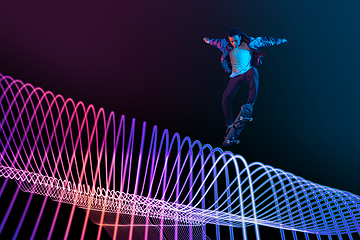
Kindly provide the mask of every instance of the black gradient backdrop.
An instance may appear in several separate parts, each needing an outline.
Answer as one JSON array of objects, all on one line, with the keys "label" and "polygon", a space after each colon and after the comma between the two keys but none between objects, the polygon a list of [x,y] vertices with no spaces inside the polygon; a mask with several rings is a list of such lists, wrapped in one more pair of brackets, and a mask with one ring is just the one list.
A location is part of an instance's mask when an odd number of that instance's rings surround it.
[{"label": "black gradient backdrop", "polygon": [[[102,107],[108,112],[115,111],[119,120],[124,113],[129,121],[136,117],[139,128],[142,121],[147,121],[150,127],[155,124],[162,130],[166,128],[172,133],[178,132],[182,135],[220,148],[225,129],[221,103],[222,93],[228,82],[228,76],[220,66],[221,51],[202,42],[202,37],[223,38],[229,28],[235,26],[251,36],[269,36],[287,38],[288,44],[263,49],[267,56],[258,68],[260,75],[260,90],[254,109],[254,122],[247,125],[241,136],[242,144],[226,148],[234,153],[243,155],[248,162],[259,161],[285,170],[315,182],[359,194],[359,121],[360,86],[358,73],[359,63],[359,2],[354,0],[335,1],[331,0],[273,1],[257,0],[248,1],[232,0],[193,0],[171,1],[167,0],[141,1],[60,1],[0,1],[0,69],[1,73],[75,100]],[[233,108],[236,114],[247,97],[247,86],[243,86],[234,100]]]}]

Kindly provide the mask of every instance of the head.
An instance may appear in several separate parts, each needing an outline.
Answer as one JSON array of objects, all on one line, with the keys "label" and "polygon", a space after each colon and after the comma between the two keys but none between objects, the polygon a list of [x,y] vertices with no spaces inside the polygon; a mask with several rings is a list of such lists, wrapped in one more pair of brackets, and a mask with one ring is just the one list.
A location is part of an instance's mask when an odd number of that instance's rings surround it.
[{"label": "head", "polygon": [[239,30],[241,29],[235,28],[231,28],[227,33],[227,38],[226,38],[229,43],[235,48],[239,46],[241,42],[241,40],[243,33]]}]

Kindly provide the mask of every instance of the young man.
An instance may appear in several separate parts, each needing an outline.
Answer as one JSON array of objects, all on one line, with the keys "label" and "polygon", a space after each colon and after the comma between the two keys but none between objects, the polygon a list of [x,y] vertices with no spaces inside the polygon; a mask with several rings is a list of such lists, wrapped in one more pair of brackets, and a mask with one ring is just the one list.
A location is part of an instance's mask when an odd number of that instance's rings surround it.
[{"label": "young man", "polygon": [[261,64],[261,57],[265,56],[265,54],[258,50],[259,48],[287,43],[286,39],[275,38],[271,37],[256,37],[258,38],[249,37],[237,28],[231,28],[227,33],[226,39],[215,39],[203,38],[203,41],[220,49],[223,53],[221,59],[222,66],[226,72],[231,73],[228,85],[223,94],[222,105],[226,120],[227,132],[228,132],[232,125],[233,121],[231,102],[235,94],[240,86],[245,83],[249,84],[248,104],[253,105],[257,97],[258,90],[259,76],[258,71],[255,67]]}]

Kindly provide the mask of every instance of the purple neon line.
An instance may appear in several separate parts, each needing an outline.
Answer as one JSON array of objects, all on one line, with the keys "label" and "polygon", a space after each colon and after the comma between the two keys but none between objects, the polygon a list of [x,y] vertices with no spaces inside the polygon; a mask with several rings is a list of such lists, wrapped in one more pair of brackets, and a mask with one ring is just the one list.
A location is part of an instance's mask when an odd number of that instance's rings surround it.
[{"label": "purple neon line", "polygon": [[[343,219],[343,216],[339,216],[342,217]],[[285,196],[286,196],[286,195],[285,194]],[[298,200],[298,199],[297,198],[297,200]]]},{"label": "purple neon line", "polygon": [[[147,159],[146,166],[144,174],[144,179],[141,190],[140,195],[141,196],[143,196],[145,188],[145,186],[147,182],[148,173],[150,162],[151,156],[155,157],[156,145],[156,141],[154,141],[154,138],[157,139],[155,138],[157,137],[153,137],[157,135],[157,129],[155,125],[153,128],[153,130],[150,144],[149,151]],[[151,174],[150,176],[150,182],[151,180]],[[150,187],[149,185],[149,189],[150,191]],[[152,167],[151,170],[149,171],[152,171]],[[148,196],[150,196],[149,194]]]},{"label": "purple neon line", "polygon": [[4,217],[1,223],[0,228],[0,235],[5,225],[10,213],[12,209],[18,194],[20,189],[18,186],[14,194],[10,204]]},{"label": "purple neon line", "polygon": [[305,235],[306,240],[310,240],[309,237],[308,233],[304,233]]},{"label": "purple neon line", "polygon": [[[260,164],[262,166],[263,166],[266,171],[267,172],[262,174],[252,183],[257,183],[255,182],[263,176],[266,175],[268,175],[270,183],[271,183],[272,187],[272,195],[275,196],[279,191],[279,190],[277,191],[273,188],[279,183],[275,183],[274,184],[273,179],[270,174],[270,173],[266,167]],[[279,213],[280,215],[280,209],[278,207],[278,203],[277,198],[275,198],[275,202],[277,203],[275,206],[277,210],[278,219],[280,220]],[[266,184],[268,182],[266,181],[262,183],[259,188],[260,188]],[[261,168],[258,168],[252,173],[256,173]],[[271,198],[273,196],[268,196],[268,198],[263,201],[265,201]],[[257,197],[260,197],[266,193],[262,193],[262,194]],[[265,215],[269,210],[268,211],[263,213],[262,215]],[[284,186],[285,187],[289,185]],[[308,202],[308,199],[307,200]]]},{"label": "purple neon line", "polygon": [[[214,184],[214,187],[215,190],[214,194],[215,208],[218,208],[218,185],[216,181]],[[220,226],[218,225],[216,225],[216,236],[217,240],[220,240]],[[213,175],[215,179],[217,176],[217,172],[216,168],[213,168]],[[215,156],[214,154],[212,158],[213,164],[214,165],[216,163]],[[202,194],[205,195],[205,193]]]},{"label": "purple neon line", "polygon": [[[54,217],[53,221],[48,237],[48,239],[50,239],[54,228],[57,217],[59,210],[60,205],[59,204],[60,204],[59,202],[57,209],[56,213]],[[43,208],[42,209],[40,214],[42,214]],[[33,237],[35,233],[36,232],[33,232]],[[61,147],[64,147],[64,143],[63,146]],[[43,206],[44,208],[44,203]],[[38,220],[39,222],[39,219]],[[38,226],[38,223],[37,224]],[[37,229],[37,226],[36,227]]]},{"label": "purple neon line", "polygon": [[[170,171],[169,179],[170,179],[174,176],[175,168],[177,168],[177,175],[175,175],[176,181],[176,188],[173,188],[173,189],[169,196],[169,199],[173,196],[174,192],[176,195],[175,202],[178,203],[179,201],[179,196],[178,192],[175,192],[178,191],[178,187],[180,183],[180,177],[176,177],[179,176],[181,174],[186,166],[183,163],[183,165],[180,172],[180,169],[179,169],[181,162],[180,163],[181,157],[181,150],[186,140],[188,141],[190,140],[187,138],[186,137],[179,148],[178,146],[178,154],[174,165],[171,172]],[[190,147],[188,152],[186,155],[186,159],[188,159],[192,154],[191,147]],[[167,192],[167,190],[170,186],[170,182],[168,182],[164,191],[162,192]],[[185,188],[185,184],[184,184],[181,190],[181,191]],[[186,181],[187,181],[190,176],[188,174]],[[191,143],[189,142],[189,146]],[[186,162],[187,161],[183,162],[186,163]]]},{"label": "purple neon line", "polygon": [[[162,174],[162,180],[160,180],[160,182],[162,186],[162,195],[161,200],[164,200],[165,198],[165,193],[167,177],[167,169],[168,165],[167,162],[164,166],[164,170]],[[161,213],[160,226],[160,240],[164,239],[163,238],[163,233],[164,229],[163,224],[164,219],[163,216],[163,210]],[[170,152],[171,151],[167,151],[165,157],[165,162],[169,158]]]},{"label": "purple neon line", "polygon": [[145,139],[146,123],[145,121],[143,124],[141,143],[139,155],[138,162],[137,166],[138,166],[137,170],[135,183],[134,188],[134,194],[136,195],[138,191],[139,181],[141,168],[142,158],[142,154],[144,146]]},{"label": "purple neon line", "polygon": [[23,212],[22,216],[16,230],[14,235],[12,239],[15,240],[17,237],[19,233],[21,228],[26,215],[32,199],[33,195],[34,194],[30,194],[30,195],[27,202],[25,209]]},{"label": "purple neon line", "polygon": [[[296,190],[296,186],[295,188],[293,181],[292,182],[288,176],[287,177],[288,180],[291,184],[291,186],[295,196],[296,202],[298,204],[296,204],[300,212],[300,215],[303,215],[301,205],[300,207],[298,195]],[[306,229],[305,226],[305,224],[303,218],[301,218],[301,223],[304,229]],[[293,232],[295,235],[296,238],[296,235],[293,230]],[[297,238],[294,239],[297,240]]]},{"label": "purple neon line", "polygon": [[[28,161],[27,166],[29,163]],[[40,167],[43,168],[43,167],[44,166]],[[40,169],[40,171],[41,171],[41,170]]]},{"label": "purple neon line", "polygon": [[36,223],[31,236],[30,239],[31,240],[33,240],[35,237],[35,235],[37,231],[42,215],[44,211],[45,207],[48,197],[46,195],[45,198],[44,198],[42,206],[37,219]]},{"label": "purple neon line", "polygon": [[[126,190],[127,193],[129,193],[130,188],[131,168],[131,164],[129,164],[129,162],[131,163],[132,161],[133,146],[135,134],[135,119],[133,119],[132,122],[130,136],[128,144],[127,152],[125,162],[125,167],[123,173],[125,173],[123,178],[125,181],[125,177],[128,169],[128,177],[127,182],[128,182]],[[129,169],[126,168],[129,167]]]},{"label": "purple neon line", "polygon": [[[312,208],[310,208],[311,215],[312,221],[315,223],[316,222],[314,218],[314,213]],[[310,201],[307,194],[305,194],[306,201],[308,205],[311,205]],[[299,182],[300,186],[302,190],[302,192],[306,192],[306,190],[304,186]],[[307,240],[309,240],[308,234],[306,233],[305,232],[305,236]],[[316,223],[315,226],[316,230],[318,230]],[[301,210],[301,214],[304,215],[304,214]],[[304,225],[303,228],[306,229],[305,225],[303,224]],[[301,207],[298,203],[300,210],[301,208]]]},{"label": "purple neon line", "polygon": [[[279,223],[281,220],[281,215],[279,207],[278,198],[276,197],[277,192],[275,188],[274,180],[271,175],[270,171],[264,165],[260,165],[265,169],[266,173],[266,174],[270,180],[271,188],[272,192],[272,196],[275,196],[275,203],[276,211]],[[285,240],[284,230],[282,228],[281,230],[281,236],[283,240]]]},{"label": "purple neon line", "polygon": [[[8,128],[10,131],[10,137],[12,137],[14,133],[15,129],[16,130],[18,129],[15,127],[11,130],[10,125],[9,127],[8,121],[6,121],[7,117],[9,114],[10,113],[12,117],[13,120],[14,118],[15,125],[17,125],[19,121],[22,123],[21,119],[19,117],[15,122],[15,118],[12,111],[11,112],[11,108],[15,103],[15,107],[16,105],[18,111],[20,112],[17,104],[15,100],[18,95],[22,95],[20,94],[20,90],[15,96],[11,88],[10,91],[12,95],[12,96],[16,98],[10,103],[8,98],[6,97],[7,102],[9,106],[9,107],[5,114],[4,113],[4,118],[2,121],[1,125],[4,126],[4,120],[6,123]],[[1,141],[2,148],[3,146],[3,151],[2,155],[4,155],[4,153],[8,153],[5,151],[8,149],[10,142],[11,139],[7,139],[6,145],[4,146]],[[15,160],[19,154],[19,152],[17,151],[15,156],[11,148],[9,149],[14,157],[14,162],[11,164],[14,164]],[[13,82],[9,85],[14,85],[19,89],[15,82]],[[8,91],[9,87],[6,89],[6,93]],[[4,111],[2,107],[3,113]],[[5,94],[1,95],[4,96],[4,95]]]},{"label": "purple neon line", "polygon": [[[193,195],[193,191],[192,187],[193,183],[193,172],[192,170],[194,166],[193,158],[191,156],[190,161],[190,167],[189,172],[190,172],[189,189],[190,189],[189,194],[189,201],[192,201]],[[191,236],[191,240],[192,240],[192,233],[193,231],[192,226],[190,226],[189,231],[189,235]]]},{"label": "purple neon line", "polygon": [[[14,120],[14,117],[11,111],[10,110],[12,105],[13,107],[14,103],[20,113],[23,112],[24,106],[22,110],[23,111],[19,111],[18,105],[17,105],[16,101],[12,101],[12,103],[10,104],[7,97],[6,98],[9,105],[9,108],[5,116],[8,115],[9,112],[9,110]],[[15,83],[13,83],[18,89],[19,90],[17,94],[16,95],[17,97],[20,93],[20,91],[18,87]],[[16,126],[18,124],[19,118],[15,121]],[[8,145],[8,143],[4,148],[4,152],[7,149]],[[22,123],[23,129],[24,127],[24,126],[22,121],[20,118],[20,122]],[[25,89],[24,88],[27,90],[25,87],[26,85],[21,88],[21,89]],[[11,91],[13,96],[15,96],[14,95],[11,88],[10,91]],[[14,129],[10,131],[13,133],[14,133],[14,130],[16,129]],[[10,128],[7,122],[6,122],[9,129],[11,129]],[[14,160],[18,158],[15,155]],[[17,151],[17,154],[19,154],[19,151]],[[20,95],[22,98],[23,99],[22,95]],[[4,121],[6,118],[3,119],[3,120]],[[2,110],[4,111],[3,107]],[[17,132],[19,135],[18,131]],[[9,89],[8,87],[7,89]],[[3,126],[3,123],[2,124]],[[22,141],[23,143],[23,140]],[[8,142],[9,144],[9,141]]]},{"label": "purple neon line", "polygon": [[[289,207],[289,202],[287,194],[287,193],[283,190],[287,188],[284,187],[283,181],[280,181],[282,188],[282,189],[284,192],[285,202],[286,200],[286,205],[287,209],[290,214],[290,219],[291,225],[294,225],[293,222],[291,211]],[[280,176],[279,177],[280,179]],[[296,238],[296,235],[295,236]]]},{"label": "purple neon line", "polygon": [[[151,197],[152,184],[154,176],[153,174],[154,172],[154,168],[156,153],[157,141],[156,143],[157,137],[157,126],[154,126],[153,129],[151,141],[149,151],[147,163],[147,166],[145,172],[145,178],[147,175],[148,165],[151,157],[151,163],[151,164],[149,184],[148,197]],[[147,211],[146,217],[146,221],[145,232],[144,240],[148,240],[148,230],[150,221],[149,217],[150,211]],[[143,195],[143,193],[146,181],[143,182],[143,187],[140,195]],[[148,210],[150,207],[151,206],[148,206]]]},{"label": "purple neon line", "polygon": [[[156,172],[160,157],[161,151],[164,141],[164,139],[167,139],[166,144],[167,144],[166,146],[165,155],[168,145],[168,132],[169,131],[165,130],[162,135],[161,142],[160,140],[159,150],[157,154],[157,155],[156,159],[154,154],[151,168],[149,192],[148,197],[149,197],[153,196],[151,194],[153,189]],[[153,197],[155,198],[157,194],[157,190]],[[155,147],[156,145],[156,139],[154,145]]]},{"label": "purple neon line", "polygon": [[[47,112],[46,117],[45,117],[42,125],[40,129],[41,131],[44,125],[45,119],[47,118],[48,114],[50,111],[50,109]],[[54,131],[51,137],[49,137],[49,133],[48,136],[51,143],[52,140],[54,135]],[[47,154],[49,150],[50,146],[49,144],[46,150],[44,149],[45,150],[45,154]],[[52,120],[52,121],[54,125],[55,129],[56,129],[57,124],[54,124],[53,117]],[[42,164],[41,168],[40,167],[39,172],[41,172],[41,170],[42,170],[44,165]],[[56,171],[58,163],[56,163],[56,166],[55,171]],[[51,107],[52,105],[56,99],[55,99],[50,106],[51,109]],[[54,171],[53,174],[54,176]],[[52,113],[51,116],[52,117]],[[46,132],[48,133],[48,131]]]},{"label": "purple neon line", "polygon": [[284,229],[280,229],[281,237],[282,240],[286,240],[285,236]]},{"label": "purple neon line", "polygon": [[[15,129],[20,138],[17,126],[19,121],[20,121],[24,129],[24,125],[21,117],[24,110],[29,119],[29,116],[28,111],[26,107],[29,101],[34,109],[34,107],[33,103],[30,99],[30,97],[35,94],[38,98],[39,101],[39,97],[35,88],[31,93],[29,98],[24,102],[24,106],[22,108],[20,112],[16,100],[17,96],[20,95],[22,99],[23,100],[24,100],[22,95],[20,94],[23,89],[24,89],[28,92],[24,85],[19,91],[14,100],[15,105],[20,113],[19,116],[16,121],[14,127],[12,131],[13,136]],[[13,161],[17,163],[18,162],[14,160],[18,158],[18,156],[22,148],[23,148],[25,139],[27,140],[26,136],[30,128],[33,136],[35,135],[32,128],[31,129],[31,124],[35,118],[35,120],[38,126],[39,126],[38,119],[36,115],[37,109],[39,109],[40,103],[41,105],[41,101],[40,101],[34,110],[34,112],[31,117],[30,122],[26,128],[25,134],[24,135],[21,140],[20,148],[18,149],[17,150],[17,155]],[[36,137],[34,145],[32,148],[30,156],[27,156],[28,161],[26,164],[26,169],[29,165],[30,161],[33,156],[34,149],[36,148],[36,142],[37,144],[39,137],[42,141],[40,134],[42,130],[43,125],[39,130],[39,134]],[[39,171],[40,172],[39,168],[36,162],[35,163],[36,166]],[[34,170],[31,164],[30,166],[34,172]],[[25,165],[25,163],[21,160],[22,164]],[[43,107],[40,107],[41,111]],[[12,110],[11,113],[13,115]],[[29,147],[31,148],[30,144]],[[9,110],[11,109],[10,107]]]},{"label": "purple neon line", "polygon": [[[242,190],[240,186],[241,186],[241,180],[239,175],[235,177],[237,178],[239,188],[238,189],[240,198],[239,196],[240,207],[241,215],[241,216],[245,216],[243,202],[243,197]],[[244,240],[246,240],[246,235],[247,237],[245,222],[246,221],[242,221],[242,228],[243,236]],[[239,172],[238,169],[236,162],[233,156],[231,159],[233,161],[236,168],[236,172]],[[245,164],[246,168],[248,167]],[[256,228],[256,225],[255,226]]]},{"label": "purple neon line", "polygon": [[296,231],[292,231],[292,235],[294,240],[298,240],[297,239]]},{"label": "purple neon line", "polygon": [[[175,175],[179,177],[177,177],[176,192],[176,198],[175,202],[178,203],[179,203],[179,193],[180,177],[180,171],[182,172],[182,169],[180,170],[180,158],[178,159],[179,163],[177,165],[177,175]],[[178,236],[178,221],[175,221],[175,237],[177,240]],[[192,156],[192,148],[189,148],[189,152],[191,152],[191,158]],[[192,240],[192,235],[190,235],[190,240]],[[181,148],[179,151],[179,154],[181,154]],[[185,167],[185,163],[183,167],[184,169]],[[170,200],[170,197],[169,198]],[[191,226],[190,227],[191,229]]]},{"label": "purple neon line", "polygon": [[[25,109],[26,103],[24,103],[23,109],[20,111],[23,112],[24,107]],[[26,130],[27,133],[28,131],[28,130],[31,125],[29,124],[29,125]],[[36,91],[32,91],[32,93],[30,95],[30,96],[35,93],[34,92],[36,93]],[[34,146],[31,152],[34,152],[35,144]],[[26,165],[28,166],[30,159],[30,157],[28,157],[29,160],[27,164]],[[22,142],[23,144],[24,141],[24,137],[25,137],[24,135]],[[32,118],[33,120],[33,118],[35,114],[35,111],[32,117]],[[19,153],[20,152],[20,148],[17,152]],[[21,143],[21,149],[23,145]],[[41,126],[40,130],[43,128]],[[29,94],[27,90],[26,88],[27,93]],[[30,123],[32,122],[32,121],[31,119]],[[29,100],[25,101],[28,102],[28,101]],[[40,104],[36,105],[39,106],[39,105]],[[36,95],[38,96],[37,93]],[[26,112],[27,114],[27,109]],[[39,172],[41,171],[40,169]],[[23,88],[22,87],[22,89],[23,89]],[[21,97],[22,97],[22,96],[21,95]],[[39,97],[38,98],[39,100]],[[43,98],[42,97],[42,99],[43,99]],[[24,101],[23,100],[23,102],[24,102]],[[31,103],[32,103],[32,102],[31,101]],[[17,104],[16,105],[17,107]],[[41,109],[42,109],[42,108],[41,107]],[[21,114],[20,113],[20,115],[21,115]],[[28,116],[29,116],[29,115],[28,114]],[[18,120],[17,119],[17,121],[18,121]],[[21,122],[22,122],[22,121],[21,120]],[[23,127],[24,129],[24,126]],[[31,129],[32,131],[32,128]],[[12,132],[13,132],[13,131],[12,130]],[[40,132],[41,132],[42,131],[40,131]],[[39,135],[38,134],[38,136],[39,136]],[[36,141],[37,143],[37,140]],[[30,147],[30,146],[29,145],[29,147]],[[46,150],[46,152],[47,152],[47,151]],[[15,158],[16,160],[16,157]],[[35,164],[36,164],[36,163],[35,162]],[[42,170],[42,167],[41,168]]]},{"label": "purple neon line", "polygon": [[[280,177],[278,173],[276,173],[279,179],[280,179]],[[283,186],[284,189],[286,186]],[[283,182],[281,181],[280,181],[281,183]]]},{"label": "purple neon line", "polygon": [[[229,196],[230,194],[230,190],[229,188],[226,190],[228,199],[229,212],[231,212],[231,202],[230,202],[231,200]],[[229,186],[229,175],[228,168],[226,168],[225,171],[226,182],[226,186]],[[234,234],[233,227],[231,226],[229,227],[230,235],[230,239],[233,240],[234,238]],[[225,161],[224,159],[224,163],[225,165]]]},{"label": "purple neon line", "polygon": [[[140,149],[138,162],[137,166],[138,166],[137,170],[135,183],[134,188],[134,194],[136,195],[138,190],[139,180],[141,165],[143,148],[145,137],[146,124],[144,121],[143,126],[141,141],[141,144]],[[133,229],[134,222],[135,218],[134,209],[132,214],[130,224],[130,228],[129,239],[132,239]],[[129,164],[129,178],[130,178],[131,172],[131,164]],[[130,179],[128,179],[128,190],[129,188]],[[98,234],[98,240],[100,239],[100,236]],[[133,123],[134,125],[134,120]]]},{"label": "purple neon line", "polygon": [[[165,200],[166,189],[167,183],[167,176],[168,170],[167,172],[168,166],[168,161],[170,154],[174,141],[175,137],[178,141],[177,140],[178,146],[178,151],[179,151],[179,144],[180,146],[179,139],[179,134],[176,133],[173,138],[169,149],[168,141],[167,143],[165,153],[165,162],[162,174],[160,179],[160,183],[161,182],[163,183],[159,185],[158,190],[159,191],[160,189],[160,185],[162,185],[162,193],[161,200]],[[160,232],[161,232],[160,236],[160,240],[164,239],[163,238],[163,234],[164,228],[163,223],[164,219],[163,217],[164,215],[162,210],[162,216],[160,220]],[[179,153],[179,152],[176,153],[180,154]]]},{"label": "purple neon line", "polygon": [[[212,169],[215,169],[215,167],[220,160],[218,158],[212,167],[211,167],[210,171],[207,175],[208,178],[211,174],[210,172],[214,170]],[[224,171],[224,170],[230,162],[227,162],[226,165],[222,166],[218,174],[219,174]],[[215,177],[211,184],[211,185],[216,183],[215,179],[216,181],[216,179]],[[199,194],[201,190],[200,188],[196,193],[195,196]],[[204,196],[201,196],[201,200],[204,199]],[[195,207],[200,204],[198,203],[200,202],[196,203]],[[209,190],[208,190],[204,193],[206,194]],[[201,183],[201,185],[204,185],[204,183]],[[225,153],[223,154],[227,154],[229,153]],[[214,200],[217,201],[217,200],[218,199]],[[241,191],[240,188],[239,190]],[[238,178],[237,179],[238,181]]]},{"label": "purple neon line", "polygon": [[[272,185],[273,187],[273,182],[270,176],[268,177],[271,179]],[[265,184],[265,182],[260,186],[260,187]],[[263,175],[265,174],[263,173],[259,178]],[[257,170],[252,173],[254,173],[258,170],[257,168]],[[273,189],[273,194],[275,194],[274,191]],[[264,166],[262,164],[259,165]],[[254,181],[254,182],[255,183],[257,180]],[[268,171],[267,174],[269,174]],[[301,186],[300,186],[301,188],[303,187]],[[291,183],[291,185],[292,185],[292,184]],[[293,186],[293,188],[294,188],[294,187]],[[268,196],[268,198],[269,198],[269,197]],[[302,196],[302,198],[303,198],[303,197]],[[278,208],[277,207],[277,209],[278,209]],[[278,213],[278,210],[277,211]],[[301,211],[300,210],[300,212],[301,212]]]},{"label": "purple neon line", "polygon": [[[277,175],[279,179],[282,179],[280,177],[278,173],[276,171],[276,175]],[[281,183],[283,182],[280,180],[280,184]],[[283,186],[284,189],[286,186]],[[287,187],[289,185],[288,183]],[[279,191],[280,190],[276,191],[279,192]]]},{"label": "purple neon line", "polygon": [[0,190],[0,199],[4,191],[6,186],[9,179],[10,178],[6,178],[3,184],[2,185],[1,189]]},{"label": "purple neon line", "polygon": [[[16,239],[21,227],[27,211],[33,195],[31,194],[29,198],[28,202],[26,206],[26,208],[23,214],[16,231],[14,236],[13,239]],[[8,179],[6,179],[5,184],[4,183],[1,191],[1,195],[3,191]],[[6,216],[3,222],[1,230],[2,230],[3,227],[6,221],[7,217],[8,216]],[[8,209],[8,210],[12,210],[10,209],[13,207],[11,206],[12,207]],[[12,205],[13,205],[14,201],[12,201]],[[18,190],[17,188],[17,194],[18,192],[19,188]],[[10,213],[9,211],[7,212]]]},{"label": "purple neon line", "polygon": [[[203,234],[202,235],[202,240],[206,240],[206,228],[204,224],[201,228]],[[204,156],[203,152],[206,147],[206,146],[202,149],[201,153],[202,153],[200,157],[201,165],[204,166],[205,166],[204,160]],[[204,176],[205,178],[204,171],[202,171],[201,176],[202,182],[204,182],[205,181]],[[201,208],[204,209],[205,209],[205,198],[202,202]],[[204,194],[205,190],[205,186],[203,186],[201,191],[202,195]],[[192,199],[193,189],[191,187],[191,195],[190,202]],[[193,174],[191,170],[191,182],[193,179]],[[192,182],[191,183],[192,185]]]},{"label": "purple neon line", "polygon": [[[322,205],[321,205],[317,195],[315,194],[317,193],[312,190],[312,195],[313,193],[316,197],[312,199],[315,199],[318,206],[318,209],[320,209],[324,206]],[[322,210],[321,212],[321,217],[324,224],[325,227],[326,225],[326,229],[329,229],[329,226],[327,224],[327,220],[326,220],[324,215]]]},{"label": "purple neon line", "polygon": [[[161,179],[160,177],[158,187],[154,195],[154,198],[156,198],[161,190],[160,190],[162,185],[161,182],[163,181],[164,175],[164,171],[168,170],[167,169],[167,163],[166,159],[168,159],[169,155],[169,144],[167,130],[163,135],[163,140],[165,136],[167,140],[165,144],[165,160],[164,167],[161,173]],[[156,170],[158,165],[161,152],[160,150],[161,148],[159,148],[158,156],[157,159],[155,167]],[[161,196],[161,200],[163,200],[164,196],[162,194]],[[161,142],[161,146],[162,148],[162,140]],[[166,137],[165,135],[166,132]],[[152,190],[152,187],[151,188]]]},{"label": "purple neon line", "polygon": [[[256,208],[255,203],[253,186],[251,178],[250,168],[249,166],[243,158],[242,156],[239,156],[241,160],[245,167],[243,171],[246,171],[247,175],[247,180],[249,183],[250,193],[251,201],[252,205],[253,217],[255,220],[255,224],[254,222],[255,228],[256,239],[260,240],[260,235],[257,222],[256,219],[257,219]],[[232,160],[236,169],[236,172],[240,172],[238,164],[234,157],[233,156]],[[238,185],[241,186],[240,177],[240,175],[239,174],[237,178],[238,180]],[[239,192],[240,197],[240,201],[243,202],[241,192]],[[243,210],[241,210],[242,212],[242,216],[245,216],[243,212]],[[245,233],[244,231],[244,235],[245,237]],[[241,189],[240,186],[239,189]]]},{"label": "purple neon line", "polygon": [[[113,156],[114,164],[115,162],[116,150],[118,146],[121,134],[122,131],[123,140],[122,138],[122,149],[124,149],[125,135],[125,117],[126,116],[122,115],[118,130],[116,136],[116,140],[114,135],[114,149]],[[116,217],[115,226],[119,223],[120,212],[119,209],[120,206],[118,206]],[[114,228],[113,239],[116,239],[117,235],[117,231],[118,229],[117,227]],[[116,189],[115,186],[115,164],[114,166],[114,189]],[[124,151],[122,151],[121,159],[123,160],[124,156]],[[116,129],[114,123],[114,133]],[[113,113],[113,118],[115,119],[115,117]],[[113,121],[115,122],[115,120]],[[146,240],[146,238],[144,239]]]}]

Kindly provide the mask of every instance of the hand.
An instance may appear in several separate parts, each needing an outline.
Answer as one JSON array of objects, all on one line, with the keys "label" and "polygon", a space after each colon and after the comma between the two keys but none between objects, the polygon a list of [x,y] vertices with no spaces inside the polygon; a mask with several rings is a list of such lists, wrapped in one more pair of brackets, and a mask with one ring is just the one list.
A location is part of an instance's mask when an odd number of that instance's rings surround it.
[{"label": "hand", "polygon": [[282,39],[282,43],[287,44],[288,41],[286,39]]},{"label": "hand", "polygon": [[209,43],[210,39],[208,38],[203,38],[203,41],[207,43]]}]

